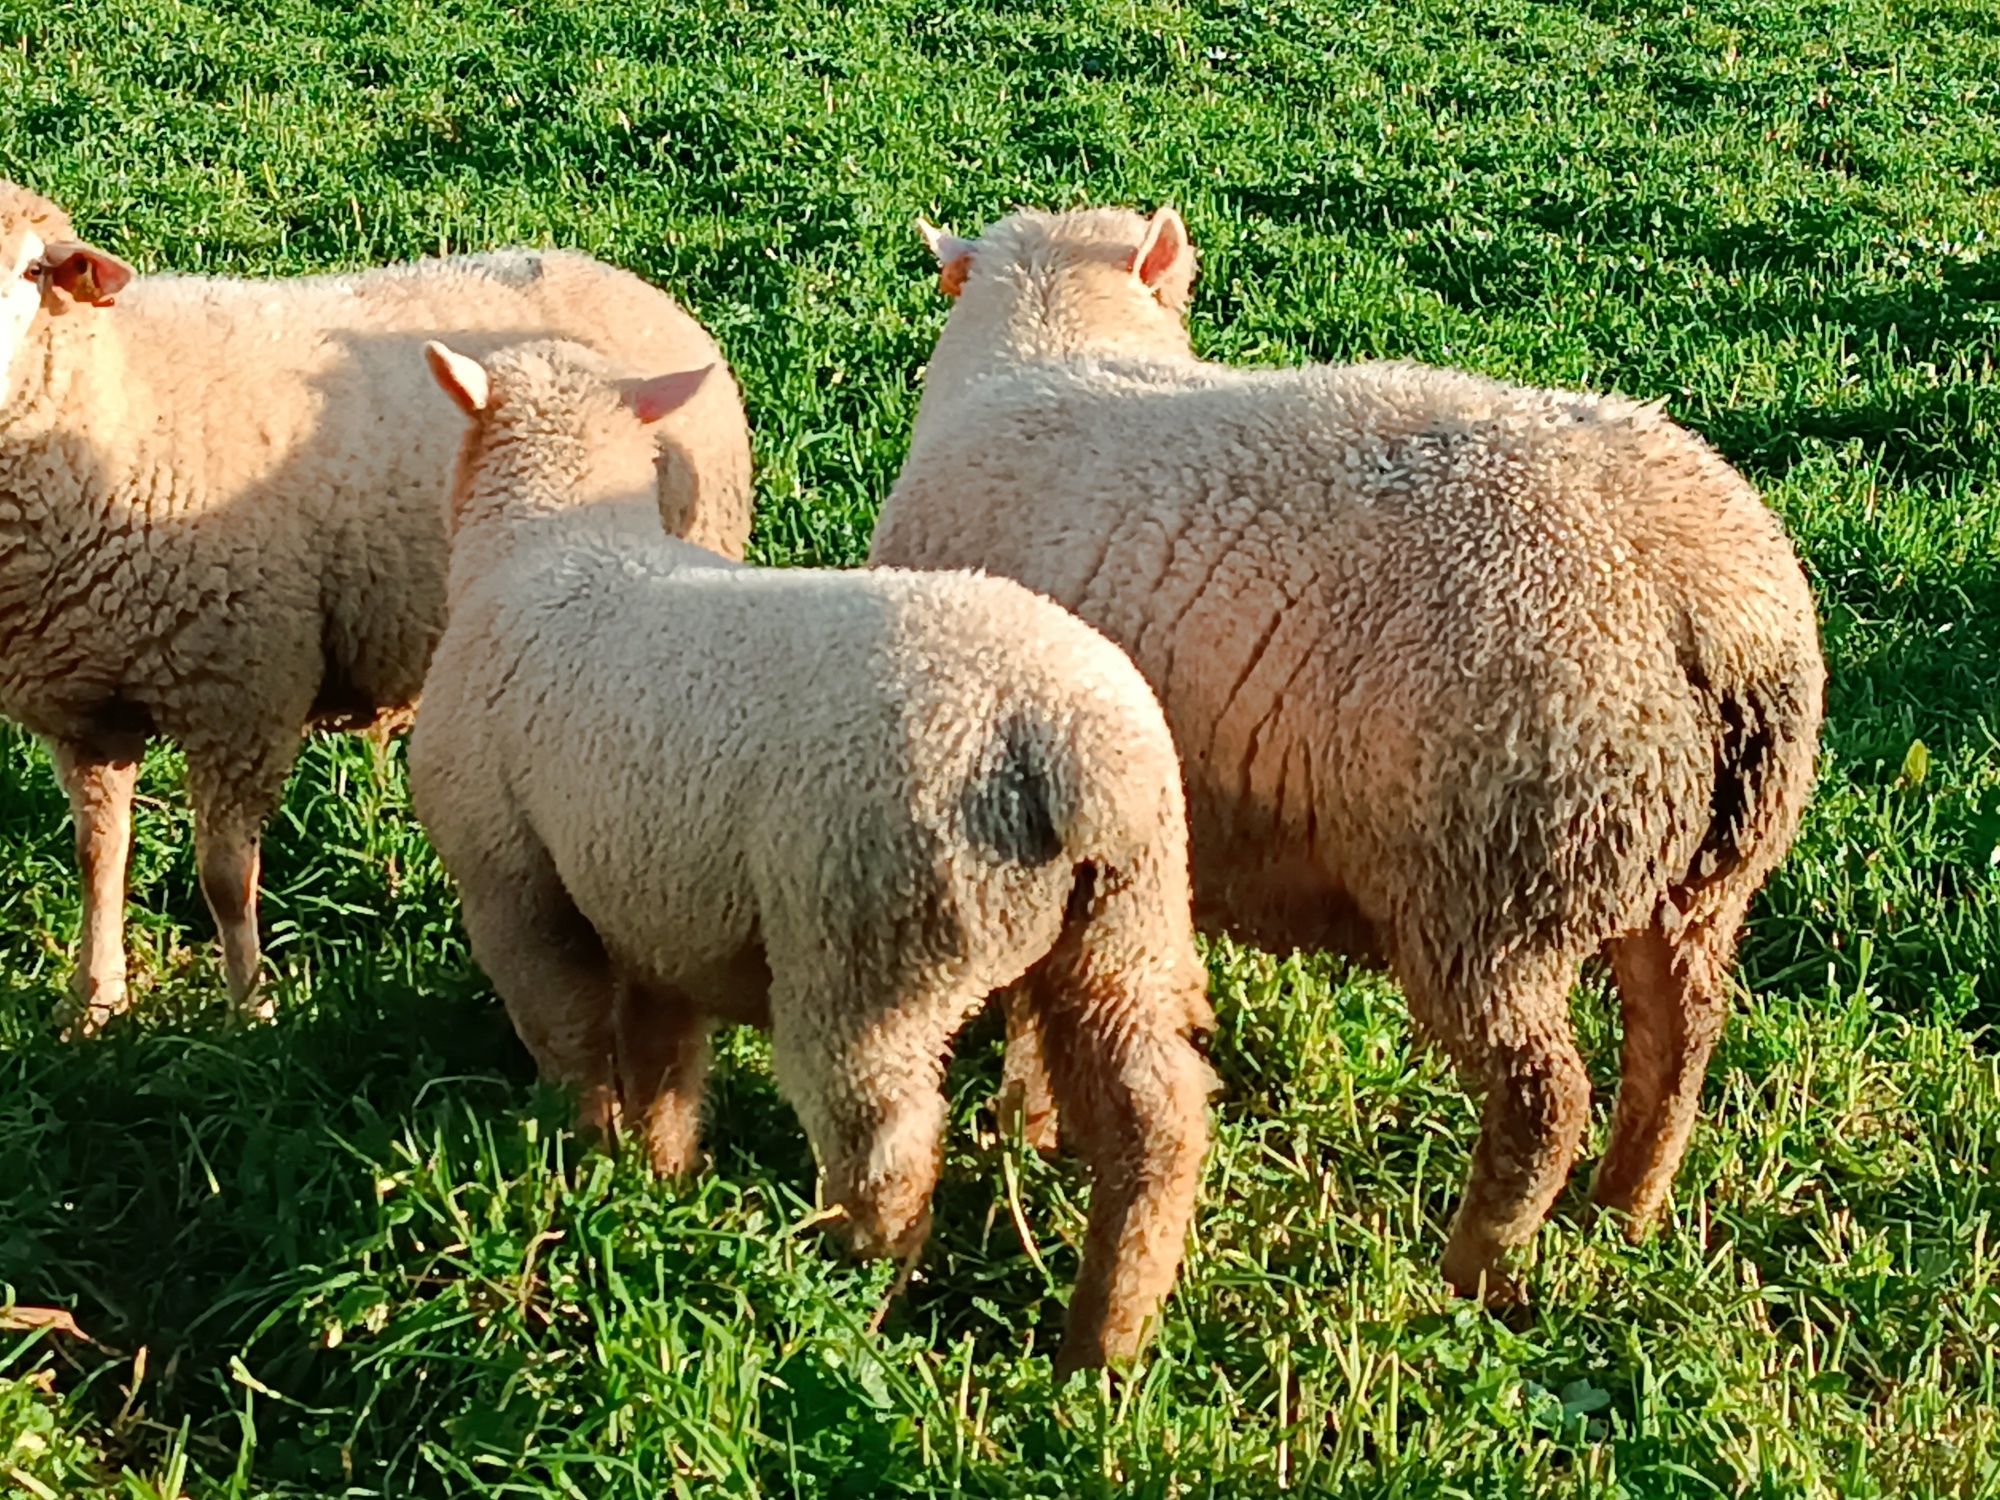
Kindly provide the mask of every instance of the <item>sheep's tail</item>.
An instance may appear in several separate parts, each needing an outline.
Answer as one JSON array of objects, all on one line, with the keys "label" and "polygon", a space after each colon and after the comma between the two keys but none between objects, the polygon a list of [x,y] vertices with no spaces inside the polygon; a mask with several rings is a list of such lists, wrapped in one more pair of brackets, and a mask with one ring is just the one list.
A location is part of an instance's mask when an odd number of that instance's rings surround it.
[{"label": "sheep's tail", "polygon": [[1783,855],[1794,837],[1811,789],[1823,693],[1823,671],[1816,652],[1739,681],[1713,685],[1698,667],[1687,664],[1690,685],[1710,710],[1714,767],[1708,824],[1682,884],[1694,891],[1751,871],[1761,878]]},{"label": "sheep's tail", "polygon": [[1668,421],[1658,410],[1614,402],[1602,405],[1608,415],[1623,410],[1627,429],[1623,457],[1630,463],[1636,489],[1618,513],[1630,540],[1644,551],[1661,599],[1679,601],[1668,626],[1698,729],[1710,750],[1710,803],[1706,824],[1675,829],[1695,850],[1678,883],[1685,895],[1718,886],[1738,893],[1767,874],[1789,847],[1810,793],[1823,699],[1825,674],[1812,591],[1781,523],[1751,485],[1705,441]]},{"label": "sheep's tail", "polygon": [[[1071,872],[1059,949],[1094,933],[1093,944],[1129,928],[1128,942],[1168,950],[1193,973],[1206,976],[1194,950],[1188,867],[1187,821],[1178,760],[1163,716],[1148,693],[1107,712],[1093,708],[1060,717],[1026,706],[1004,719],[964,807],[971,841],[1010,863],[1036,869],[1067,862]],[[1190,983],[1189,1023],[1202,1030],[1211,1023],[1203,982]]]}]

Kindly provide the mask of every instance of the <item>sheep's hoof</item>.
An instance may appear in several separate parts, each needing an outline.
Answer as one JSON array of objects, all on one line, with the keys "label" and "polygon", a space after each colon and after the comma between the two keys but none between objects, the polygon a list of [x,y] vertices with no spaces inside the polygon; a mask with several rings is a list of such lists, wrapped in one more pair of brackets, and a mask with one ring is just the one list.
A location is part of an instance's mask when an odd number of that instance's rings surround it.
[{"label": "sheep's hoof", "polygon": [[595,1148],[615,1152],[620,1135],[621,1113],[616,1090],[608,1084],[585,1086],[578,1091],[577,1112],[577,1133]]},{"label": "sheep's hoof", "polygon": [[1585,1209],[1584,1228],[1594,1229],[1599,1218],[1608,1216],[1616,1221],[1622,1236],[1629,1245],[1640,1245],[1650,1239],[1658,1229],[1663,1215],[1660,1206],[1645,1206],[1631,1201],[1629,1196],[1598,1197]]},{"label": "sheep's hoof", "polygon": [[1053,1374],[1059,1386],[1079,1371],[1109,1371],[1114,1377],[1127,1376],[1138,1362],[1147,1342],[1139,1331],[1129,1328],[1106,1328],[1090,1334],[1066,1333],[1052,1361]]},{"label": "sheep's hoof", "polygon": [[1648,1208],[1638,1205],[1606,1205],[1598,1205],[1599,1211],[1611,1214],[1618,1220],[1621,1233],[1627,1243],[1634,1246],[1643,1244],[1652,1238],[1660,1227],[1663,1215],[1659,1207]]},{"label": "sheep's hoof", "polygon": [[59,1035],[63,1041],[77,1041],[93,1037],[128,1008],[122,990],[113,1002],[108,1003],[102,999],[89,1001],[73,1000],[65,1004],[58,1013]]},{"label": "sheep's hoof", "polygon": [[647,1138],[642,1145],[650,1173],[661,1181],[673,1183],[685,1182],[705,1172],[709,1165],[709,1156],[697,1146],[680,1139],[661,1141]]},{"label": "sheep's hoof", "polygon": [[276,1014],[275,1003],[268,994],[260,989],[234,1004],[233,1013],[236,1021],[245,1026],[256,1026],[274,1023]]},{"label": "sheep's hoof", "polygon": [[890,1222],[868,1206],[849,1206],[837,1232],[852,1257],[863,1260],[893,1259],[911,1265],[920,1257],[931,1230],[931,1213],[928,1206],[901,1225]]},{"label": "sheep's hoof", "polygon": [[1079,1370],[1102,1370],[1104,1366],[1104,1355],[1101,1350],[1077,1350],[1073,1352],[1067,1339],[1056,1352],[1056,1382],[1059,1386]]},{"label": "sheep's hoof", "polygon": [[127,1011],[130,1001],[127,985],[123,978],[95,983],[80,970],[71,976],[67,998],[59,1008],[56,1016],[62,1038],[68,1042],[94,1036],[111,1021]]},{"label": "sheep's hoof", "polygon": [[1641,1217],[1627,1214],[1622,1225],[1622,1233],[1628,1244],[1635,1246],[1643,1244],[1653,1237],[1658,1225],[1656,1216]]},{"label": "sheep's hoof", "polygon": [[1441,1264],[1442,1275],[1458,1296],[1481,1301],[1489,1310],[1498,1311],[1525,1306],[1529,1298],[1524,1283],[1503,1269],[1500,1253],[1496,1250],[1464,1248],[1454,1245],[1448,1248]]},{"label": "sheep's hoof", "polygon": [[1079,1371],[1100,1369],[1107,1365],[1102,1348],[1092,1340],[1081,1344],[1066,1338],[1053,1359],[1053,1373],[1057,1384],[1062,1384]]}]

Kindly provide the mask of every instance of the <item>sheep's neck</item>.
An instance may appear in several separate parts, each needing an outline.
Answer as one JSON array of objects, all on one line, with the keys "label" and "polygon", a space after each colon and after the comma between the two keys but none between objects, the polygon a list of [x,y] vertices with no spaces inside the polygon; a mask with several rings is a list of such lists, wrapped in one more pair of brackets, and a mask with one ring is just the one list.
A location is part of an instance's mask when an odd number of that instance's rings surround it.
[{"label": "sheep's neck", "polygon": [[454,518],[449,589],[454,596],[522,547],[539,548],[550,545],[551,538],[593,537],[625,544],[657,541],[663,534],[657,489],[596,471],[582,449],[566,453],[542,453],[482,471],[474,478]]},{"label": "sheep's neck", "polygon": [[1030,284],[979,305],[963,302],[950,317],[925,374],[926,396],[945,396],[990,374],[1036,363],[1063,363],[1085,358],[1128,360],[1172,364],[1196,363],[1184,326],[1165,309],[1150,309],[1135,317],[1128,306],[1110,309],[1092,306],[1086,299],[1052,297],[1045,289]]},{"label": "sheep's neck", "polygon": [[461,458],[461,473],[467,481],[460,522],[466,523],[477,517],[539,516],[597,506],[603,502],[625,498],[656,482],[655,453],[650,445],[635,453],[597,445],[566,432],[511,424],[475,438]]},{"label": "sheep's neck", "polygon": [[54,318],[44,317],[31,330],[0,379],[0,454],[9,456],[31,445],[38,445],[59,429],[75,425],[75,413],[63,421],[71,392],[64,372],[78,367],[82,360],[98,357],[76,347],[88,331],[80,327],[67,329]]}]

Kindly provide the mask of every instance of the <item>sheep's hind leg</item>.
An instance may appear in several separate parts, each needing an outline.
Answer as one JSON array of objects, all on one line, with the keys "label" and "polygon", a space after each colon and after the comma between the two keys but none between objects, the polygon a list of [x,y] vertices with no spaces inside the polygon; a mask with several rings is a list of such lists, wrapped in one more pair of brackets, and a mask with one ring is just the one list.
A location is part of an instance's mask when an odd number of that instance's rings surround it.
[{"label": "sheep's hind leg", "polygon": [[1000,1001],[1007,1027],[1002,1080],[996,1103],[1000,1127],[1006,1133],[1018,1128],[1029,1147],[1044,1155],[1056,1153],[1060,1144],[1060,1117],[1049,1076],[1041,1028],[1029,986],[1024,981],[1001,992]]},{"label": "sheep's hind leg", "polygon": [[684,993],[621,972],[616,982],[615,1027],[617,1062],[624,1128],[639,1135],[654,1171],[663,1176],[681,1176],[693,1170],[698,1160],[702,1092],[708,1064],[707,1041],[711,1023]]},{"label": "sheep's hind leg", "polygon": [[538,849],[521,861],[494,858],[459,876],[463,915],[474,956],[495,987],[520,1038],[536,1062],[543,1080],[572,1089],[577,1096],[579,1129],[585,1134],[609,1142],[619,1125],[613,968],[594,929],[569,897],[547,855]]},{"label": "sheep's hind leg", "polygon": [[1446,1279],[1461,1296],[1482,1296],[1491,1305],[1518,1301],[1523,1292],[1503,1268],[1506,1252],[1531,1241],[1567,1180],[1588,1119],[1589,1081],[1571,1033],[1567,1002],[1574,966],[1544,955],[1529,963],[1516,961],[1488,974],[1477,984],[1432,987],[1404,978],[1415,1020],[1450,1051],[1468,1088],[1484,1092],[1482,1126],[1465,1189],[1440,1266]]},{"label": "sheep's hind leg", "polygon": [[1744,903],[1736,902],[1716,920],[1694,923],[1671,937],[1658,925],[1615,941],[1609,949],[1624,1022],[1621,1083],[1615,1104],[1609,1144],[1596,1176],[1593,1194],[1600,1205],[1624,1213],[1626,1237],[1636,1242],[1645,1236],[1663,1207],[1692,1132],[1709,1058],[1725,1024],[1726,970]]},{"label": "sheep's hind leg", "polygon": [[132,802],[144,749],[143,739],[98,744],[64,740],[50,742],[56,770],[71,805],[83,899],[82,928],[78,961],[70,983],[76,1010],[74,1030],[87,1035],[127,1008],[128,998],[124,926],[127,870],[130,850]]},{"label": "sheep's hind leg", "polygon": [[288,736],[282,741],[224,757],[188,751],[189,789],[194,808],[197,869],[202,892],[218,929],[229,990],[240,1013],[250,1020],[270,1019],[273,1007],[262,991],[259,927],[259,885],[261,870],[261,833],[266,821],[279,805],[296,754],[297,738]]},{"label": "sheep's hind leg", "polygon": [[1059,1377],[1080,1368],[1127,1362],[1139,1353],[1178,1272],[1193,1214],[1207,1141],[1206,1096],[1212,1078],[1187,1034],[1187,997],[1125,970],[1067,936],[1028,979],[1041,1024],[1049,1076],[1069,1140],[1091,1169],[1092,1187],[1084,1253],[1055,1367]]}]

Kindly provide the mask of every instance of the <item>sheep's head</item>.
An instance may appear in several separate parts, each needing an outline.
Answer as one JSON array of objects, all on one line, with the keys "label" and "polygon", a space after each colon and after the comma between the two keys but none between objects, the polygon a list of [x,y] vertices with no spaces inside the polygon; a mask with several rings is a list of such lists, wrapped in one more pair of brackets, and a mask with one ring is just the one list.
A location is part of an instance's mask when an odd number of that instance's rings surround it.
[{"label": "sheep's head", "polygon": [[470,421],[452,483],[448,512],[454,526],[485,485],[507,492],[531,487],[540,499],[576,504],[656,492],[662,448],[653,426],[694,398],[713,366],[643,379],[620,378],[592,349],[566,341],[542,341],[505,348],[481,361],[435,341],[425,345],[425,356],[436,383]]},{"label": "sheep's head", "polygon": [[0,285],[0,372],[10,365],[39,313],[60,316],[79,306],[108,307],[136,273],[120,258],[76,239],[68,215],[44,197],[0,179],[0,271],[6,274]]},{"label": "sheep's head", "polygon": [[965,240],[919,220],[919,228],[940,267],[939,287],[969,320],[1002,322],[1013,342],[1074,347],[1098,343],[1165,342],[1186,346],[1182,322],[1195,274],[1195,253],[1178,212],[1165,206],[1149,217],[1124,209],[1093,209],[1057,214],[1023,211],[994,223],[976,240]]}]

